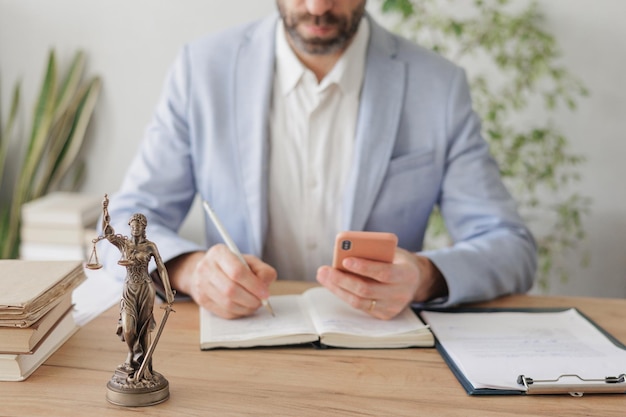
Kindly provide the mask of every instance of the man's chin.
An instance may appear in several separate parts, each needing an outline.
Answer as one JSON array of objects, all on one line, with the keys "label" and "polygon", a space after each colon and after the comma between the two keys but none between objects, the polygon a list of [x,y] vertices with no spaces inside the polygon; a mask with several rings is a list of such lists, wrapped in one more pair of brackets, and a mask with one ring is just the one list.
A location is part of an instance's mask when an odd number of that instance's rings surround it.
[{"label": "man's chin", "polygon": [[309,29],[300,27],[294,30],[288,30],[289,35],[297,48],[303,52],[315,55],[325,55],[332,54],[342,49],[346,42],[338,28],[330,25],[327,30],[316,31],[322,35],[317,35],[315,30],[306,30]]},{"label": "man's chin", "polygon": [[300,49],[305,52],[312,55],[329,55],[334,53],[342,49],[343,44],[336,39],[324,40],[324,41],[315,39],[309,41],[299,40],[301,41],[296,43]]}]

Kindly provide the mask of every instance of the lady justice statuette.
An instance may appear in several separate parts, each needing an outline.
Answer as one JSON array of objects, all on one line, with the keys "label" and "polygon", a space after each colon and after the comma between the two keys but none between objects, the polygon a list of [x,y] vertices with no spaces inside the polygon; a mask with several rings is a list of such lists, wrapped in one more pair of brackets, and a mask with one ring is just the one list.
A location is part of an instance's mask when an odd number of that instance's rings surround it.
[{"label": "lady justice statuette", "polygon": [[[105,194],[102,205],[103,209],[102,235],[93,240],[93,249],[86,268],[95,269],[101,268],[96,251],[96,243],[105,239],[118,248],[122,258],[117,262],[126,268],[126,276],[120,303],[120,312],[117,330],[117,334],[128,347],[128,355],[124,363],[118,366],[107,384],[107,400],[113,404],[131,407],[147,406],[161,403],[169,398],[169,385],[167,380],[160,374],[152,369],[152,356],[169,314],[173,310],[174,292],[171,287],[166,269],[155,244],[146,239],[147,218],[142,214],[136,212],[129,221],[131,236],[127,237],[115,233],[111,225],[108,210],[109,197]],[[151,343],[151,333],[156,326],[153,311],[156,293],[154,284],[149,273],[148,264],[153,257],[157,267],[155,272],[162,283],[166,293],[166,304],[162,307],[165,311],[158,330]]]}]

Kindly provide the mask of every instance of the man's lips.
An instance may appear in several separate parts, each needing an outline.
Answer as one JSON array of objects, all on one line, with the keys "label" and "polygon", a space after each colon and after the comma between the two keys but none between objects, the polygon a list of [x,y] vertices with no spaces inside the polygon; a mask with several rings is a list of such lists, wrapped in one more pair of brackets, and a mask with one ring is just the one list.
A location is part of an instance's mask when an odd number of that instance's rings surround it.
[{"label": "man's lips", "polygon": [[306,34],[315,37],[325,37],[336,32],[337,28],[335,25],[323,25],[307,24],[303,24],[302,27]]}]

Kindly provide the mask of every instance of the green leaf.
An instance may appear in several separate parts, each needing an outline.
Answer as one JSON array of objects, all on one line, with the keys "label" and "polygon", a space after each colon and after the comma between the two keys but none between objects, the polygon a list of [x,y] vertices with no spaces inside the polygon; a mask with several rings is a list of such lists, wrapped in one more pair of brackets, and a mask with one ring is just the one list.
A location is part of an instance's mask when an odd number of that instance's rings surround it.
[{"label": "green leaf", "polygon": [[37,167],[40,162],[45,150],[47,142],[47,136],[54,117],[57,89],[57,72],[56,61],[54,51],[50,51],[47,68],[35,110],[31,134],[27,150],[20,175],[18,186],[14,195],[13,211],[17,212],[23,203],[30,200],[30,192],[35,179],[35,172]]},{"label": "green leaf", "polygon": [[58,155],[56,162],[49,176],[49,181],[46,185],[45,190],[49,187],[55,188],[67,173],[76,160],[83,143],[88,124],[94,111],[96,102],[100,92],[102,83],[100,77],[95,77],[85,86],[81,90],[75,97],[72,106],[73,112],[70,113],[72,122],[70,130],[66,136],[66,140]]},{"label": "green leaf", "polygon": [[55,121],[62,116],[73,99],[80,83],[83,73],[85,62],[85,56],[84,52],[79,50],[75,54],[74,58],[66,76],[59,91],[55,107]]},{"label": "green leaf", "polygon": [[2,111],[0,107],[0,186],[2,181],[5,170],[5,164],[8,151],[9,143],[13,133],[13,129],[20,101],[20,83],[15,83],[8,117],[5,125],[3,127],[2,116]]},{"label": "green leaf", "polygon": [[397,12],[401,14],[404,18],[411,16],[414,12],[413,3],[409,0],[384,0],[381,9],[384,12],[388,13],[393,12]]}]

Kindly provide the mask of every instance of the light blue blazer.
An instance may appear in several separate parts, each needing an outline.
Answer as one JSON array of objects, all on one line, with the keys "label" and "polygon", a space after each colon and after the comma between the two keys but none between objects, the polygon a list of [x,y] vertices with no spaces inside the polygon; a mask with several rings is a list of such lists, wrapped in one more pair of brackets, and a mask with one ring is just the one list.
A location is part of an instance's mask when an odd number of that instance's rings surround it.
[{"label": "light blue blazer", "polygon": [[[446,249],[424,252],[445,275],[449,290],[448,304],[487,299],[508,293],[523,292],[531,288],[536,268],[536,250],[533,238],[516,211],[516,205],[500,180],[499,171],[481,135],[479,120],[474,112],[464,71],[438,55],[386,31],[369,17],[371,28],[352,164],[340,210],[344,229],[395,232],[400,247],[416,252],[421,251],[427,222],[434,205],[439,205],[454,244]],[[268,223],[268,125],[274,70],[275,26],[279,17],[275,14],[265,19],[196,40],[184,47],[171,68],[153,118],[146,131],[146,135],[118,193],[112,197],[109,209],[117,233],[128,234],[127,221],[134,212],[143,212],[148,218],[148,238],[157,243],[164,261],[183,253],[207,248],[179,237],[177,233],[197,194],[209,201],[242,252],[261,256]],[[117,250],[102,244],[106,264],[119,271]],[[207,220],[206,233],[208,246],[223,240]]]}]

